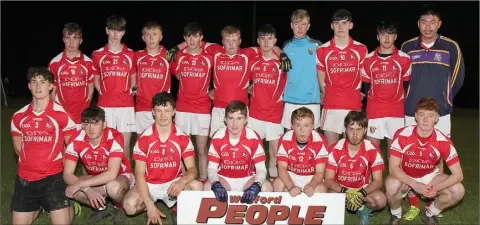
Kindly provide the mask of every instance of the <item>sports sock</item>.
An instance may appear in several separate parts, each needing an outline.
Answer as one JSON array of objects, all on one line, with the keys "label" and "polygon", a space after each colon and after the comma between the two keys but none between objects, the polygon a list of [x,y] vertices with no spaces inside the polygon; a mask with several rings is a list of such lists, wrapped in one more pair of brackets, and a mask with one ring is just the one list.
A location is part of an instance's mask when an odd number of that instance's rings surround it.
[{"label": "sports sock", "polygon": [[391,215],[398,217],[396,218],[401,218],[402,216],[402,208],[400,207],[397,209],[390,209],[391,213]]},{"label": "sports sock", "polygon": [[407,197],[410,205],[412,206],[416,206],[414,207],[419,208],[419,197],[416,195],[410,195],[410,193]]},{"label": "sports sock", "polygon": [[433,201],[431,205],[427,207],[426,214],[429,217],[436,216],[441,213],[442,210],[439,209],[435,207],[435,205]]}]

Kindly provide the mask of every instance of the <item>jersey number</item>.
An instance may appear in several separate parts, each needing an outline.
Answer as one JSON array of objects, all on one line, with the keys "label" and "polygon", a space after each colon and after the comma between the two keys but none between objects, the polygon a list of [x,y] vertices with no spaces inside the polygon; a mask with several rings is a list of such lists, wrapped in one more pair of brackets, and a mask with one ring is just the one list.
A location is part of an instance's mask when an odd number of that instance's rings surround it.
[{"label": "jersey number", "polygon": [[300,156],[298,157],[300,162],[303,162],[303,156]]},{"label": "jersey number", "polygon": [[383,71],[386,71],[386,65],[382,65]]},{"label": "jersey number", "polygon": [[232,152],[233,158],[237,158],[235,156],[235,152]]},{"label": "jersey number", "polygon": [[340,55],[341,60],[345,60],[345,55]]},{"label": "jersey number", "polygon": [[118,59],[113,59],[113,64],[118,64]]}]

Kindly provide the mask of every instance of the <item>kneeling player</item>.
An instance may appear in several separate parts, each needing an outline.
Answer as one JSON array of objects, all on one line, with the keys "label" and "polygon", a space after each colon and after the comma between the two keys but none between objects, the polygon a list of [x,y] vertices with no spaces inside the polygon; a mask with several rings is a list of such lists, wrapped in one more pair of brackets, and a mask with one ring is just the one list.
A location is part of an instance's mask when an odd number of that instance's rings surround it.
[{"label": "kneeling player", "polygon": [[[115,214],[115,223],[122,223],[125,216],[124,212],[121,208],[121,202],[126,193],[134,183],[134,177],[131,171],[130,163],[124,154],[123,141],[123,137],[120,132],[112,128],[108,128],[105,121],[105,111],[97,106],[88,108],[83,111],[81,116],[82,128],[71,140],[66,150],[63,175],[65,182],[69,185],[66,190],[67,197],[72,198],[97,210],[92,213],[87,223],[94,223],[112,214]],[[80,177],[74,175],[77,164],[78,157],[86,169],[87,175]],[[107,207],[105,199],[107,196],[115,202],[115,207]]]},{"label": "kneeling player", "polygon": [[[399,130],[395,133],[390,151],[389,170],[390,174],[387,178],[385,184],[387,197],[392,214],[390,224],[398,224],[402,215],[401,200],[411,188],[418,194],[430,199],[435,199],[431,205],[421,212],[421,219],[426,224],[438,224],[437,217],[440,212],[456,204],[464,197],[465,191],[461,182],[463,178],[463,173],[460,165],[458,156],[451,140],[445,135],[434,127],[439,119],[439,107],[436,101],[430,98],[423,98],[417,103],[415,117],[417,125],[408,126]],[[442,158],[446,159],[445,162],[452,174],[450,175],[440,173],[439,162]]]},{"label": "kneeling player", "polygon": [[[176,198],[182,190],[202,190],[202,184],[196,180],[197,170],[195,166],[195,161],[194,148],[188,135],[183,132],[173,124],[173,117],[175,110],[175,101],[171,94],[166,92],[162,92],[155,95],[152,99],[152,109],[155,123],[147,128],[138,139],[133,152],[133,158],[135,161],[135,170],[136,186],[131,189],[126,195],[124,199],[123,204],[125,211],[128,215],[134,215],[146,209],[148,217],[147,223],[162,224],[161,218],[166,216],[156,207],[155,202],[160,199],[170,208],[176,204]],[[182,160],[187,172],[184,176],[182,170]],[[175,224],[176,218],[176,214],[173,218]]]},{"label": "kneeling player", "polygon": [[292,129],[286,133],[280,138],[277,156],[279,177],[274,180],[274,188],[276,192],[281,192],[288,191],[292,197],[299,195],[303,192],[310,197],[315,193],[322,193],[326,192],[326,188],[323,182],[325,166],[328,156],[324,136],[314,130],[314,115],[312,111],[306,107],[302,107],[293,111],[291,117]]},{"label": "kneeling player", "polygon": [[219,129],[212,137],[208,156],[208,180],[204,185],[204,190],[213,190],[218,201],[227,202],[227,191],[244,191],[241,202],[251,204],[261,190],[267,192],[273,190],[271,183],[266,180],[267,171],[265,164],[265,155],[261,140],[258,134],[250,128],[245,127],[247,120],[247,106],[241,101],[236,100],[229,103],[226,107],[225,114],[226,128]]},{"label": "kneeling player", "polygon": [[386,204],[386,199],[385,195],[381,190],[382,184],[382,173],[384,169],[384,163],[379,149],[368,140],[365,139],[368,121],[364,113],[356,111],[350,111],[344,119],[345,137],[329,147],[329,153],[328,162],[325,175],[325,182],[330,192],[342,193],[346,193],[346,206],[348,210],[356,212],[359,217],[359,224],[368,224],[370,212],[376,210],[382,209]]}]

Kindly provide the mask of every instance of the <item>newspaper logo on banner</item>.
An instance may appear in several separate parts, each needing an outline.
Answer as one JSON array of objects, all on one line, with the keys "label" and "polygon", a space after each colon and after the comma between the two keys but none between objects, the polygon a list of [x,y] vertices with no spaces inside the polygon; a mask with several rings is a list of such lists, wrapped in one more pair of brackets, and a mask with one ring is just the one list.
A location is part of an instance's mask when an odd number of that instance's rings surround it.
[{"label": "newspaper logo on banner", "polygon": [[313,197],[308,197],[304,194],[292,198],[287,192],[260,192],[252,204],[244,204],[239,202],[244,192],[228,192],[228,202],[218,202],[215,198],[213,191],[182,191],[178,198],[177,224],[182,224],[330,224],[344,224],[345,203],[345,195],[334,193],[315,193]]}]

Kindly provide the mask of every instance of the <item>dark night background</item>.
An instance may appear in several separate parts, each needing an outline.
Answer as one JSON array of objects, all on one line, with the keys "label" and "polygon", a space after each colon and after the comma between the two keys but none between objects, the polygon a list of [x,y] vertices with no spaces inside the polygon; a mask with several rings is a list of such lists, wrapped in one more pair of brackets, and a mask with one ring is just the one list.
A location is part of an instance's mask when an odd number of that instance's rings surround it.
[{"label": "dark night background", "polygon": [[[278,47],[293,35],[289,25],[291,13],[296,9],[301,8],[308,10],[311,16],[311,26],[308,35],[324,43],[334,35],[329,25],[331,16],[336,9],[345,8],[352,12],[354,25],[351,35],[354,39],[365,44],[371,52],[378,44],[376,37],[376,27],[379,21],[386,19],[396,22],[399,28],[399,33],[396,43],[397,48],[405,41],[418,35],[417,21],[422,2],[256,2],[256,22],[254,26],[254,2],[118,2],[1,2],[2,78],[8,77],[10,81],[9,90],[15,90],[15,97],[26,97],[31,96],[27,88],[26,71],[28,66],[47,66],[50,60],[63,50],[62,33],[63,25],[68,22],[75,22],[81,24],[84,33],[81,48],[89,57],[93,51],[104,46],[107,42],[105,31],[105,20],[107,16],[114,13],[124,15],[127,20],[127,31],[123,40],[131,49],[138,50],[145,47],[141,37],[141,26],[150,19],[162,23],[164,39],[161,43],[168,48],[183,41],[182,35],[183,27],[187,22],[197,22],[204,28],[204,40],[217,43],[221,42],[220,30],[226,25],[231,24],[238,26],[242,33],[242,47],[248,47],[256,44],[253,40],[254,31],[263,24],[270,23],[277,29]],[[464,85],[454,101],[456,107],[478,108],[479,98],[479,2],[437,2],[435,6],[440,11],[443,23],[439,33],[458,42],[465,58],[466,74]],[[171,90],[176,94],[176,81]]]}]

